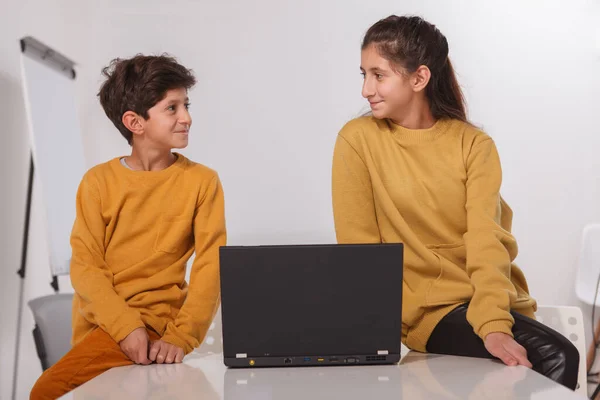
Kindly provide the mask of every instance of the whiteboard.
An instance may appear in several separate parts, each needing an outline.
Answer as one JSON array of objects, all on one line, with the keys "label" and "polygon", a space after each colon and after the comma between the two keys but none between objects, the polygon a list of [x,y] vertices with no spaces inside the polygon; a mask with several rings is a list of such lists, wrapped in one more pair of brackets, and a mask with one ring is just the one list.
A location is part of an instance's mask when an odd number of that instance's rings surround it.
[{"label": "whiteboard", "polygon": [[[45,53],[39,51],[43,45],[33,39],[24,49],[21,55],[22,79],[30,142],[34,164],[34,178],[41,193],[35,197],[41,198],[45,216],[48,244],[49,266],[54,276],[69,274],[71,256],[70,237],[76,213],[76,195],[79,183],[86,170],[85,166],[82,141],[76,105],[74,70],[70,67],[65,71],[57,67],[57,61],[68,64],[69,60],[45,46]],[[32,207],[40,206],[34,203]]]}]

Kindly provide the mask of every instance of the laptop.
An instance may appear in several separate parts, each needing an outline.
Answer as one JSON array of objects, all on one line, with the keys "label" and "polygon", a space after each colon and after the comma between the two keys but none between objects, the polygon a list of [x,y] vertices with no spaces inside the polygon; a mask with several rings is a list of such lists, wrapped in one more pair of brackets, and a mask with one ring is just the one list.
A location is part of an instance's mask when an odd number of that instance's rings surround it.
[{"label": "laptop", "polygon": [[228,246],[220,247],[221,295],[224,364],[229,367],[279,367],[386,364],[396,363],[400,360],[403,244],[333,244],[329,245]]}]

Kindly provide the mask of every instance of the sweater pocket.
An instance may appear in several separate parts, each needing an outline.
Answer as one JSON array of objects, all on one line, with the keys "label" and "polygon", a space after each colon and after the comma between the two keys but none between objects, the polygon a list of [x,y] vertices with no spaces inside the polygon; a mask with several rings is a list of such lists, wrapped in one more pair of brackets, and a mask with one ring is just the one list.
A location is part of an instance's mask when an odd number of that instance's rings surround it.
[{"label": "sweater pocket", "polygon": [[156,251],[170,253],[175,253],[179,251],[186,251],[191,244],[192,240],[192,223],[190,219],[182,216],[174,217],[166,215],[163,215],[160,219],[154,247]]},{"label": "sweater pocket", "polygon": [[428,306],[440,306],[460,303],[469,301],[473,293],[473,289],[469,278],[466,271],[466,249],[463,242],[457,242],[459,243],[432,245],[426,247],[435,255],[438,260],[439,275],[431,285],[425,297]]}]

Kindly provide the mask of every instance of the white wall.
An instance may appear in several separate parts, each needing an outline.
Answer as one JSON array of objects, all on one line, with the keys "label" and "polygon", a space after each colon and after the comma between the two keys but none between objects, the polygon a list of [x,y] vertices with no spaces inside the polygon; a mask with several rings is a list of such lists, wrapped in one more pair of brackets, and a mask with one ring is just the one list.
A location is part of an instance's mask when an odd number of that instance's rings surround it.
[{"label": "white wall", "polygon": [[[127,152],[128,146],[104,115],[97,100],[101,69],[112,57],[127,57],[137,53],[169,52],[195,70],[199,83],[191,95],[194,124],[186,156],[219,170],[225,188],[230,244],[334,242],[330,195],[330,162],[336,133],[346,121],[366,109],[360,96],[359,51],[361,37],[370,24],[390,14],[416,13],[437,24],[450,40],[452,58],[467,96],[472,120],[486,129],[496,140],[503,160],[505,180],[503,193],[515,211],[514,230],[522,248],[518,260],[528,278],[533,295],[543,304],[578,304],[574,295],[575,262],[580,231],[585,223],[600,220],[599,164],[593,153],[600,145],[600,135],[596,119],[600,86],[600,49],[597,23],[600,12],[597,0],[482,2],[478,1],[306,0],[302,2],[224,0],[219,2],[173,0],[169,3],[152,0],[95,2],[82,9],[59,12],[52,5],[66,2],[40,2],[47,13],[32,22],[22,18],[0,25],[0,71],[8,71],[10,96],[0,116],[9,120],[10,132],[25,132],[16,54],[10,53],[15,40],[27,30],[79,62],[80,120],[84,128],[84,145],[89,166]],[[8,232],[20,232],[27,154],[26,135],[9,136],[9,146],[2,145],[2,170],[2,188],[9,188],[8,204],[0,208]],[[21,236],[15,234],[0,243],[6,262],[2,267],[11,283],[1,283],[14,292]],[[42,235],[38,233],[32,253],[44,254]],[[2,350],[11,350],[5,339],[15,334],[3,329]],[[67,21],[80,23],[66,31]],[[2,367],[2,397],[6,386]]]},{"label": "white wall", "polygon": [[232,241],[286,241],[288,236],[301,241],[333,241],[330,195],[330,160],[335,135],[344,122],[363,111],[365,102],[360,98],[359,47],[363,32],[377,19],[392,13],[417,13],[437,24],[450,40],[452,58],[466,93],[472,120],[490,133],[498,143],[506,173],[503,193],[515,211],[514,230],[522,249],[518,260],[528,276],[534,295],[544,303],[574,303],[573,266],[582,225],[600,218],[599,164],[595,164],[594,152],[600,142],[595,113],[600,86],[600,47],[597,42],[598,1],[545,1],[513,2],[357,1],[342,0],[291,2],[272,1],[203,3],[178,0],[166,6],[157,1],[140,8],[136,2],[105,1],[92,12],[95,50],[89,61],[87,97],[83,105],[86,139],[96,150],[90,154],[95,163],[127,151],[127,146],[104,116],[94,96],[98,88],[99,69],[113,57],[168,51],[195,70],[200,82],[192,94],[194,124],[187,156],[216,168],[222,176],[227,196],[227,218]]}]

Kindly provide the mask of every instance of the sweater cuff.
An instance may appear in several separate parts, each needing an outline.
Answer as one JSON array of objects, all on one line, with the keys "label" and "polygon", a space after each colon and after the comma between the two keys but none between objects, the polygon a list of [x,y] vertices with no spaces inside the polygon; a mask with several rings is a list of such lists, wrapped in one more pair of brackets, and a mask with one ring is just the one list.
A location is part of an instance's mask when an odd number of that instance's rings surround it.
[{"label": "sweater cuff", "polygon": [[189,343],[180,337],[174,332],[175,328],[172,323],[169,323],[161,340],[168,343],[176,346],[183,349],[185,355],[186,355],[193,351],[195,346],[190,345]]},{"label": "sweater cuff", "polygon": [[144,323],[139,316],[139,314],[137,318],[133,317],[130,313],[126,312],[119,316],[115,322],[111,326],[106,329],[107,333],[118,343],[125,339],[132,331],[138,328],[145,327]]},{"label": "sweater cuff", "polygon": [[491,333],[499,332],[500,333],[504,333],[514,338],[512,331],[512,325],[511,321],[505,320],[497,320],[484,323],[479,330],[478,335],[481,339],[485,341],[486,336]]}]

